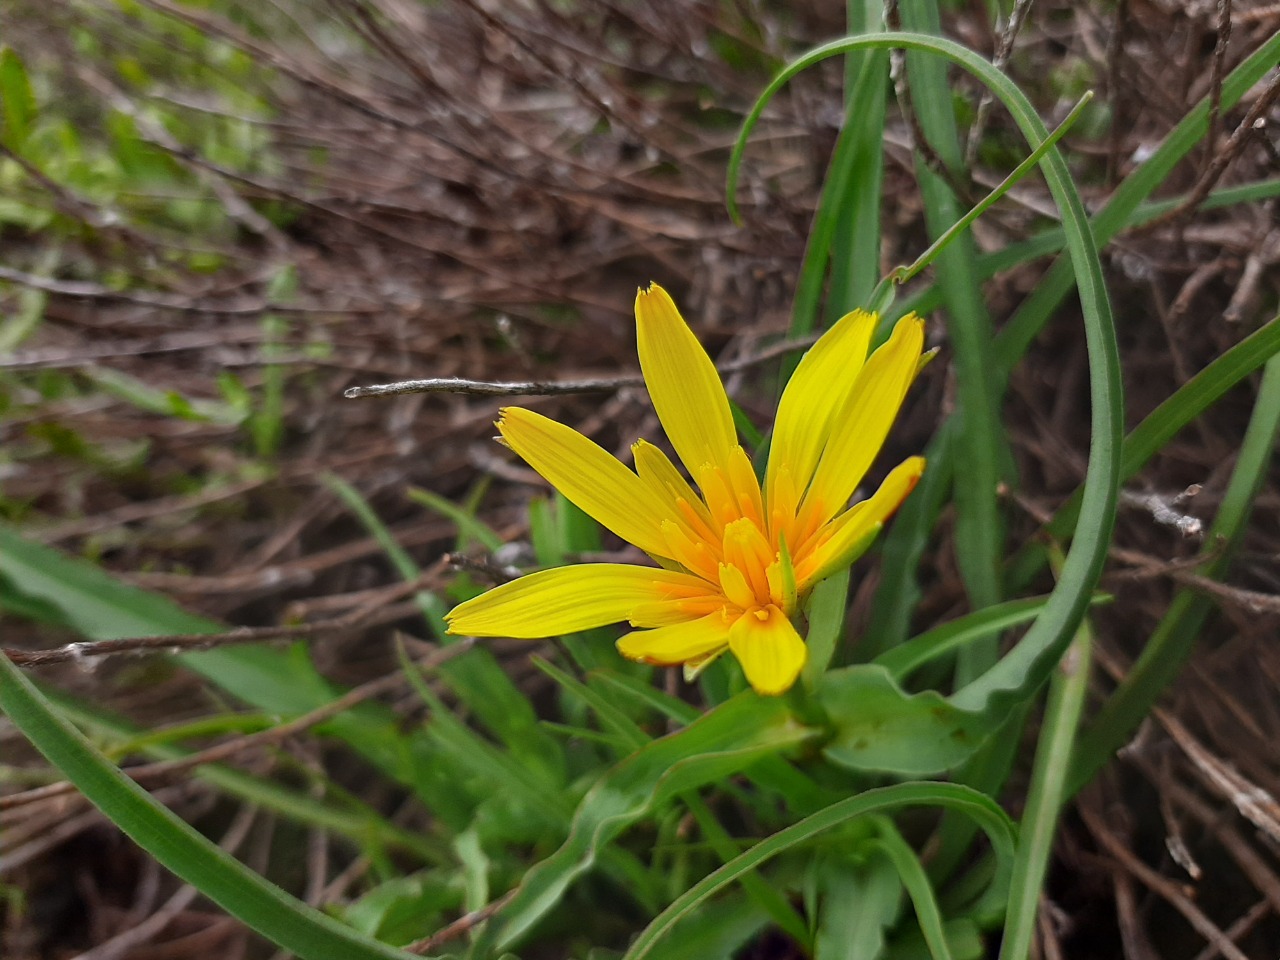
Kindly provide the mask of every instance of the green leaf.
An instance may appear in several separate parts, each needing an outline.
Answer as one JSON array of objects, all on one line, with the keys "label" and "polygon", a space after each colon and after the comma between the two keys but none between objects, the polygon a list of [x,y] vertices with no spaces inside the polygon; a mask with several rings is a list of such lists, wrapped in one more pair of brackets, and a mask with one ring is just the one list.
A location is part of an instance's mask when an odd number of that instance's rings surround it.
[{"label": "green leaf", "polygon": [[[946,920],[941,927],[953,960],[979,960],[987,955],[986,949],[980,929],[974,921],[966,917]],[[895,937],[880,960],[930,960],[932,953],[920,930],[912,930],[904,935]]]},{"label": "green leaf", "polygon": [[806,611],[808,626],[806,641],[808,655],[803,671],[804,682],[809,685],[817,683],[832,662],[839,640],[844,637],[850,579],[850,571],[847,567],[817,584],[812,590]]},{"label": "green leaf", "polygon": [[954,768],[970,757],[992,729],[982,713],[959,710],[934,690],[911,695],[902,690],[883,666],[859,665],[826,673],[814,694],[829,716],[834,736],[823,746],[823,755],[834,763],[853,770],[882,772],[908,776],[935,775]]},{"label": "green leaf", "polygon": [[0,130],[0,142],[15,152],[20,152],[31,131],[36,114],[36,103],[28,75],[20,57],[10,47],[0,48],[0,116],[3,120],[3,126]]},{"label": "green leaf", "polygon": [[802,743],[818,732],[800,725],[792,717],[784,701],[745,692],[703,716],[688,727],[648,744],[612,769],[593,786],[577,809],[569,836],[558,851],[529,870],[503,910],[491,922],[475,952],[482,956],[488,948],[506,949],[516,942],[534,923],[561,900],[569,884],[594,864],[602,848],[626,827],[681,792],[724,779],[756,761]]},{"label": "green leaf", "polygon": [[407,944],[428,934],[439,927],[447,914],[456,910],[461,901],[461,892],[455,885],[438,875],[419,872],[413,875],[396,877],[377,886],[346,907],[343,914],[349,924],[366,935],[399,945]]},{"label": "green leaf", "polygon": [[893,925],[900,910],[902,887],[898,872],[885,854],[874,850],[855,863],[843,855],[824,858],[817,868],[817,891],[819,896],[818,923],[815,951],[817,957],[836,957],[845,960],[879,960],[885,948],[885,934]]}]

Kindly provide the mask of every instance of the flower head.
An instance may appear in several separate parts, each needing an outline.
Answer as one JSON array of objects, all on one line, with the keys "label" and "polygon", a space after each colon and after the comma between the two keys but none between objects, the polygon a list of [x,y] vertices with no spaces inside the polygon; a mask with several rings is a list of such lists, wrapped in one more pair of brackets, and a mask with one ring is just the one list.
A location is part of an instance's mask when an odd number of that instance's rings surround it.
[{"label": "flower head", "polygon": [[794,683],[806,659],[806,645],[793,623],[803,598],[816,583],[854,562],[913,488],[925,464],[916,456],[897,466],[868,500],[847,504],[880,449],[921,362],[924,325],[912,314],[899,320],[888,342],[867,356],[877,316],[860,310],[841,318],[803,357],[780,399],[763,486],[737,439],[727,395],[712,363],[664,289],[654,284],[638,293],[635,306],[640,364],[656,412],[692,484],[659,448],[642,440],[633,445],[634,471],[577,431],[524,408],[504,408],[497,426],[506,444],[585,513],[653,558],[659,567],[609,563],[574,565],[529,574],[461,604],[447,616],[452,634],[542,638],[627,620],[634,629],[617,642],[627,658],[662,665],[684,664],[688,676],[728,649],[736,656],[754,690],[765,695],[781,694]]}]

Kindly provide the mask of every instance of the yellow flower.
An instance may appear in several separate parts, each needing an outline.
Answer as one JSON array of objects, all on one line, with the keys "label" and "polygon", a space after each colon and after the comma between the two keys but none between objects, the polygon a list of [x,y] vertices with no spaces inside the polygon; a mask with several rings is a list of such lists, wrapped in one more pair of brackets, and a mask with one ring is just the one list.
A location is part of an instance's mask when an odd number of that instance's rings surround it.
[{"label": "yellow flower", "polygon": [[613,563],[574,565],[532,573],[457,606],[448,616],[451,634],[543,638],[626,620],[637,629],[618,640],[618,649],[627,658],[660,665],[684,664],[689,677],[728,648],[737,658],[754,690],[774,696],[792,687],[806,659],[806,645],[793,624],[802,599],[815,584],[853,562],[914,487],[924,467],[923,458],[912,457],[893,469],[874,496],[848,507],[847,503],[880,449],[921,362],[924,324],[912,314],[898,321],[888,342],[867,357],[877,316],[860,310],[843,317],[803,356],[780,401],[763,488],[737,439],[727,395],[712,363],[664,289],[654,284],[638,293],[635,306],[640,364],[654,407],[676,453],[696,483],[700,495],[659,448],[642,440],[633,446],[635,472],[577,431],[524,408],[504,408],[497,426],[508,445],[567,498],[608,529],[646,552],[661,568]]}]

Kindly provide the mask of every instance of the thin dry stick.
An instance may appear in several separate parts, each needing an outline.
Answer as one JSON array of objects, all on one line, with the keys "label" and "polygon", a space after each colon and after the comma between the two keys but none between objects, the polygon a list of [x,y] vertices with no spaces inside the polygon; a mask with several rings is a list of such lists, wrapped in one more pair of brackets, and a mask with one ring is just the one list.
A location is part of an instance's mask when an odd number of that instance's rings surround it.
[{"label": "thin dry stick", "polygon": [[[122,768],[122,772],[141,783],[168,777],[205,764],[223,761],[250,748],[275,744],[319,724],[367,700],[397,688],[407,681],[402,671],[397,671],[353,688],[340,697],[286,723],[239,737],[180,758]],[[76,787],[71,782],[61,781],[52,784],[0,798],[0,810],[6,810],[76,792]],[[455,643],[436,650],[414,663],[418,670],[430,670],[468,651],[475,643],[474,638],[463,638]]]},{"label": "thin dry stick", "polygon": [[1218,137],[1221,120],[1221,98],[1226,56],[1231,36],[1232,18],[1232,0],[1217,0],[1217,37],[1213,56],[1208,133],[1205,141],[1207,150],[1211,151]]},{"label": "thin dry stick", "polygon": [[[545,396],[597,392],[609,392],[628,387],[645,386],[641,375],[623,375],[614,377],[553,381],[485,381],[456,378],[433,378],[399,381],[383,384],[350,387],[344,391],[344,398],[352,399],[426,393],[447,393],[480,396]],[[732,373],[811,346],[816,340],[816,335],[782,341],[754,354],[716,365],[721,373]]]},{"label": "thin dry stick", "polygon": [[[890,52],[890,74],[900,111],[907,120],[910,129],[914,147],[929,170],[941,179],[966,206],[973,206],[974,201],[965,185],[959,182],[955,174],[945,163],[927,138],[913,105],[906,64],[906,52],[899,48],[892,48]],[[899,0],[888,0],[885,9],[885,21],[890,30],[899,31],[903,30]]]},{"label": "thin dry stick", "polygon": [[477,925],[486,920],[505,905],[516,894],[514,889],[498,899],[457,919],[430,936],[404,947],[407,952],[415,954],[423,954],[436,949],[448,942],[468,933]]},{"label": "thin dry stick", "polygon": [[[1237,587],[1217,581],[1187,569],[1211,562],[1220,553],[1221,547],[1216,546],[1193,557],[1180,560],[1161,560],[1139,551],[1113,546],[1107,550],[1108,556],[1138,569],[1114,575],[1123,579],[1134,579],[1147,576],[1167,576],[1181,584],[1254,613],[1280,613],[1280,596]],[[1052,516],[1027,498],[1006,489],[1002,493],[1008,496],[1031,516],[1042,524],[1047,524]]]},{"label": "thin dry stick", "polygon": [[244,296],[231,303],[216,303],[196,297],[158,292],[132,292],[118,291],[97,283],[46,278],[0,265],[0,280],[59,296],[75,299],[110,301],[156,310],[224,316],[258,316],[265,312],[296,314],[373,313],[379,308],[288,304],[275,302],[262,297]]},{"label": "thin dry stick", "polygon": [[[991,63],[1002,72],[1006,67],[1011,56],[1014,44],[1034,0],[1017,0],[1002,33],[995,57]],[[992,92],[984,89],[967,139],[964,163],[967,170],[972,170],[976,161],[978,149],[994,99]]]},{"label": "thin dry stick", "polygon": [[1250,960],[1239,948],[1228,940],[1222,930],[1186,896],[1180,885],[1161,875],[1139,859],[1109,829],[1103,818],[1087,805],[1082,803],[1077,808],[1089,830],[1121,868],[1175,908],[1204,939],[1215,946],[1230,960]]},{"label": "thin dry stick", "polygon": [[1128,0],[1118,0],[1114,15],[1114,26],[1107,44],[1106,57],[1106,86],[1108,99],[1111,103],[1114,116],[1109,135],[1105,180],[1111,186],[1116,182],[1123,133],[1126,128],[1123,119],[1124,102],[1120,95],[1120,74],[1126,50],[1125,39],[1128,22]]},{"label": "thin dry stick", "polygon": [[[1228,939],[1234,942],[1248,933],[1253,927],[1273,910],[1273,906],[1263,899],[1254,904],[1251,908],[1239,917],[1225,932]],[[1193,960],[1212,960],[1221,955],[1221,950],[1217,945],[1212,943],[1206,945]]]},{"label": "thin dry stick", "polygon": [[1255,126],[1280,96],[1280,73],[1277,73],[1255,101],[1221,150],[1215,156],[1203,176],[1183,202],[1173,209],[1158,217],[1132,229],[1131,233],[1147,232],[1183,217],[1199,206],[1207,197],[1227,167],[1236,157],[1247,143],[1256,136]]},{"label": "thin dry stick", "polygon": [[1212,579],[1187,568],[1201,565],[1213,559],[1212,555],[1203,554],[1186,560],[1164,561],[1140,552],[1112,546],[1108,551],[1108,555],[1153,576],[1166,576],[1181,584],[1252,613],[1280,614],[1280,596],[1234,586]]},{"label": "thin dry stick", "polygon": [[620,377],[558,381],[485,381],[457,378],[431,378],[399,381],[383,384],[349,387],[342,395],[349,399],[428,393],[446,393],[479,396],[540,396],[613,391],[621,388],[645,385],[639,374]]}]

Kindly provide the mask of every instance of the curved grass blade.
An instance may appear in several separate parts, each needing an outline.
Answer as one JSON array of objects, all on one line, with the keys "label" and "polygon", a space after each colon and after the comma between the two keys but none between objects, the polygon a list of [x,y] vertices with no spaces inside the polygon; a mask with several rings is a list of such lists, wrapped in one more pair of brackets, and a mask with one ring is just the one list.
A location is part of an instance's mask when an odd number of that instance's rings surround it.
[{"label": "curved grass blade", "polygon": [[243,865],[159,803],[100,754],[50,703],[7,658],[0,654],[0,709],[46,758],[66,776],[106,816],[166,868],[272,942],[307,960],[407,960],[411,955],[371,939],[303,903]]},{"label": "curved grass blade", "polygon": [[979,792],[957,784],[921,782],[909,782],[870,790],[837,802],[770,836],[711,874],[682,894],[643,931],[625,955],[623,960],[641,960],[653,951],[657,943],[678,920],[736,880],[746,871],[755,869],[782,853],[812,841],[826,830],[859,817],[908,807],[935,806],[957,811],[970,817],[987,833],[997,860],[996,872],[983,900],[984,909],[1003,904],[1007,894],[1017,833],[1012,822],[994,801]]},{"label": "curved grass blade", "polygon": [[[1159,204],[1141,205],[1206,133],[1211,101],[1206,96],[1173,128],[1149,158],[1125,178],[1090,223],[1098,245],[1105,245],[1121,230],[1155,214]],[[1033,293],[998,335],[992,374],[1005,379],[1045,323],[1065,298],[1071,286],[1073,265],[1065,259],[1059,259]],[[907,572],[886,579],[877,594],[873,620],[885,633],[887,645],[906,636],[905,620],[916,595],[913,574]],[[1222,109],[1231,107],[1272,69],[1280,57],[1280,33],[1275,34],[1250,55],[1224,79],[1221,92]],[[911,571],[917,569],[924,544],[915,531],[931,527],[938,511],[933,510],[908,527],[901,516],[891,529],[884,550],[900,555]],[[951,472],[954,449],[947,440],[954,422],[949,419],[937,436],[929,458],[929,472]],[[936,284],[925,301],[910,300],[900,306],[899,313],[911,309],[919,311],[940,301]],[[904,514],[918,507],[921,490],[904,505]],[[1063,244],[1054,242],[1051,253]],[[993,258],[1004,256],[1003,252],[989,255]],[[991,274],[999,261],[992,261]]]},{"label": "curved grass blade", "polygon": [[[1085,324],[1090,372],[1091,442],[1079,524],[1057,584],[1043,610],[1021,641],[988,671],[956,694],[952,702],[963,709],[1006,711],[1045,681],[1085,614],[1104,562],[1116,511],[1123,398],[1115,330],[1094,238],[1081,200],[1059,151],[1051,148],[1041,164],[1045,179],[1060,210]],[[820,46],[791,63],[769,84],[745,119],[729,161],[727,194],[732,215],[737,215],[731,200],[745,145],[753,127],[770,98],[796,74],[822,60],[854,49],[892,47],[931,52],[946,58],[977,76],[1001,99],[1033,149],[1047,138],[1048,131],[1023,93],[1007,77],[974,52],[943,38],[907,33],[890,33],[842,39]]]}]

